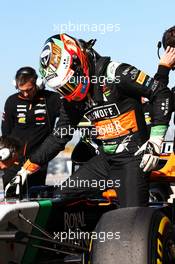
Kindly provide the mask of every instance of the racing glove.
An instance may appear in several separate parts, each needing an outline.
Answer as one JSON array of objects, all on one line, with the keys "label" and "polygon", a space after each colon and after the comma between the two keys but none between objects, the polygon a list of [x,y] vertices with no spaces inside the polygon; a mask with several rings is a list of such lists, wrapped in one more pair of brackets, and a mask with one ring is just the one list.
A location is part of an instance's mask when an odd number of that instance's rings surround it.
[{"label": "racing glove", "polygon": [[157,165],[159,160],[159,156],[161,151],[161,145],[163,141],[167,128],[167,126],[163,125],[158,125],[160,126],[155,126],[151,128],[151,132],[149,140],[144,143],[139,149],[140,150],[136,151],[134,155],[136,156],[138,155],[142,155],[142,159],[140,164],[140,168],[142,168],[144,172],[148,172],[154,169]]},{"label": "racing glove", "polygon": [[30,162],[29,158],[24,164],[20,171],[18,171],[16,176],[9,182],[5,188],[5,197],[12,196],[11,194],[15,195],[19,195],[20,193],[20,187],[23,186],[26,180],[27,176],[32,174],[39,170],[40,168],[41,167],[37,164]]}]

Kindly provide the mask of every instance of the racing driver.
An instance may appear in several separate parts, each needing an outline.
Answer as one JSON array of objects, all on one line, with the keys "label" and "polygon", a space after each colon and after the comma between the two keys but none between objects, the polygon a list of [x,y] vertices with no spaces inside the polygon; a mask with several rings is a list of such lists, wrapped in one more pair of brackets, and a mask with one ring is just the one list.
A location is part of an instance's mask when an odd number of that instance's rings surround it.
[{"label": "racing driver", "polygon": [[[37,151],[33,154],[29,158],[18,173],[22,178],[22,184],[26,179],[27,175],[34,173],[44,164],[55,157],[59,152],[63,150],[67,142],[71,140],[72,136],[71,129],[75,128],[84,115],[95,126],[96,142],[99,147],[99,153],[78,169],[71,177],[75,183],[74,187],[69,186],[67,179],[63,192],[75,192],[79,193],[91,188],[97,188],[100,186],[94,185],[94,181],[99,182],[104,180],[106,184],[106,188],[117,187],[120,207],[146,206],[149,198],[149,173],[157,164],[161,145],[168,126],[171,114],[171,101],[170,90],[162,83],[152,78],[142,71],[131,65],[114,61],[109,57],[101,57],[93,48],[95,40],[86,41],[76,39],[66,34],[59,34],[51,37],[46,41],[40,57],[40,70],[41,74],[49,86],[59,93],[62,100],[62,106],[60,112],[60,119],[52,133],[46,139]],[[152,105],[152,125],[150,134],[148,136],[142,108],[141,97],[147,97]],[[9,187],[18,181],[16,175]],[[87,183],[84,186],[80,185],[83,181]]]}]

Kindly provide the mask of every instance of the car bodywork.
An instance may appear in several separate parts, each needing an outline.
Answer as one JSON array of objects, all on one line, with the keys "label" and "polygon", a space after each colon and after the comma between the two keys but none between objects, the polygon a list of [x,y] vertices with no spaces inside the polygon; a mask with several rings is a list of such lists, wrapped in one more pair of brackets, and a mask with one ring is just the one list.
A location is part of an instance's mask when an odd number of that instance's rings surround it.
[{"label": "car bodywork", "polygon": [[[101,215],[107,211],[117,208],[117,201],[116,197],[108,198],[103,197],[101,193],[97,193],[79,197],[73,196],[47,199],[41,197],[38,199],[27,201],[28,200],[17,201],[10,200],[0,202],[0,209],[1,213],[0,220],[0,263],[23,263],[27,264],[32,263],[56,263],[55,260],[58,263],[82,263],[85,253],[89,251],[90,232],[93,231]],[[43,192],[40,188],[40,196],[46,195],[46,187]]]}]

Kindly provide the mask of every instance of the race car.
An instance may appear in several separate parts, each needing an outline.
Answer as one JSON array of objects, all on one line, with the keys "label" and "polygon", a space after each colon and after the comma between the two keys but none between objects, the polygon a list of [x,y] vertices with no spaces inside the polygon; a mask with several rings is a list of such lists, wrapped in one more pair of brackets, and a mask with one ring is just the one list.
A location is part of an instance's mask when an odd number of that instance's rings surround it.
[{"label": "race car", "polygon": [[74,195],[49,198],[43,198],[51,195],[54,191],[54,187],[47,186],[49,187],[33,188],[30,193],[31,197],[37,196],[39,198],[30,198],[27,200],[24,199],[20,201],[11,199],[2,201],[0,203],[0,263],[26,263],[85,263],[85,258],[89,257],[88,255],[90,239],[90,232],[94,230],[97,223],[100,218],[106,211],[116,209],[118,206],[115,191],[100,193],[83,193],[77,197]]},{"label": "race car", "polygon": [[[21,200],[19,199],[3,199],[0,203],[0,264],[33,264],[48,263],[100,264],[113,263],[128,264],[171,264],[175,263],[175,235],[174,231],[175,215],[175,203],[169,203],[166,201],[151,200],[148,207],[120,208],[117,197],[117,190],[113,189],[103,191],[97,191],[79,194],[66,195],[57,193],[54,186],[43,186],[39,187],[34,187],[29,191],[29,195]],[[155,182],[166,181],[169,183],[175,182],[175,156],[173,154],[169,156],[164,167],[158,171],[153,172],[150,180]],[[72,158],[74,163],[78,164],[75,154]],[[86,161],[80,160],[79,165]],[[90,157],[90,152],[86,152]]]}]

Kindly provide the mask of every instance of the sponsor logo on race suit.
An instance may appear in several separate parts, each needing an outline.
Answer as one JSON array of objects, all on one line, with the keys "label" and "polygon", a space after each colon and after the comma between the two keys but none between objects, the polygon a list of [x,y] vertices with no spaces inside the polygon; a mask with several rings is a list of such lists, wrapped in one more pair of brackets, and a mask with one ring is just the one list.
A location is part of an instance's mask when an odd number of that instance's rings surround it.
[{"label": "sponsor logo on race suit", "polygon": [[[35,122],[35,125],[45,125],[46,123],[47,109],[46,105],[45,100],[44,98],[39,98],[40,102],[41,103],[36,104],[34,110],[32,104],[29,105],[25,104],[18,104],[17,107],[16,112],[17,110],[17,122],[20,124],[25,124],[29,122],[28,120],[29,120],[28,116],[33,116],[34,120],[32,121]],[[30,115],[30,111],[33,111],[33,113],[31,114]]]},{"label": "sponsor logo on race suit", "polygon": [[97,135],[97,139],[104,140],[112,139],[130,134],[131,132],[133,133],[138,131],[137,121],[136,120],[135,111],[133,110],[129,111],[125,113],[121,114],[120,113],[119,109],[115,103],[111,104],[110,104],[98,107],[94,107],[92,110],[88,111],[85,115],[86,118],[92,122],[96,129]]},{"label": "sponsor logo on race suit", "polygon": [[95,126],[98,134],[97,139],[99,139],[103,140],[115,138],[127,135],[131,133],[132,132],[133,133],[138,131],[138,128],[136,120],[135,111],[133,110],[118,116],[118,117],[106,120],[99,121],[94,123]]},{"label": "sponsor logo on race suit", "polygon": [[120,112],[116,104],[114,103],[112,104],[96,107],[92,107],[94,108],[87,112],[86,111],[85,117],[91,121],[91,122],[100,120],[105,118],[116,117],[120,114]]},{"label": "sponsor logo on race suit", "polygon": [[26,122],[26,119],[27,105],[23,104],[19,105],[18,103],[17,108],[17,113],[18,123],[23,124],[27,123]]}]

